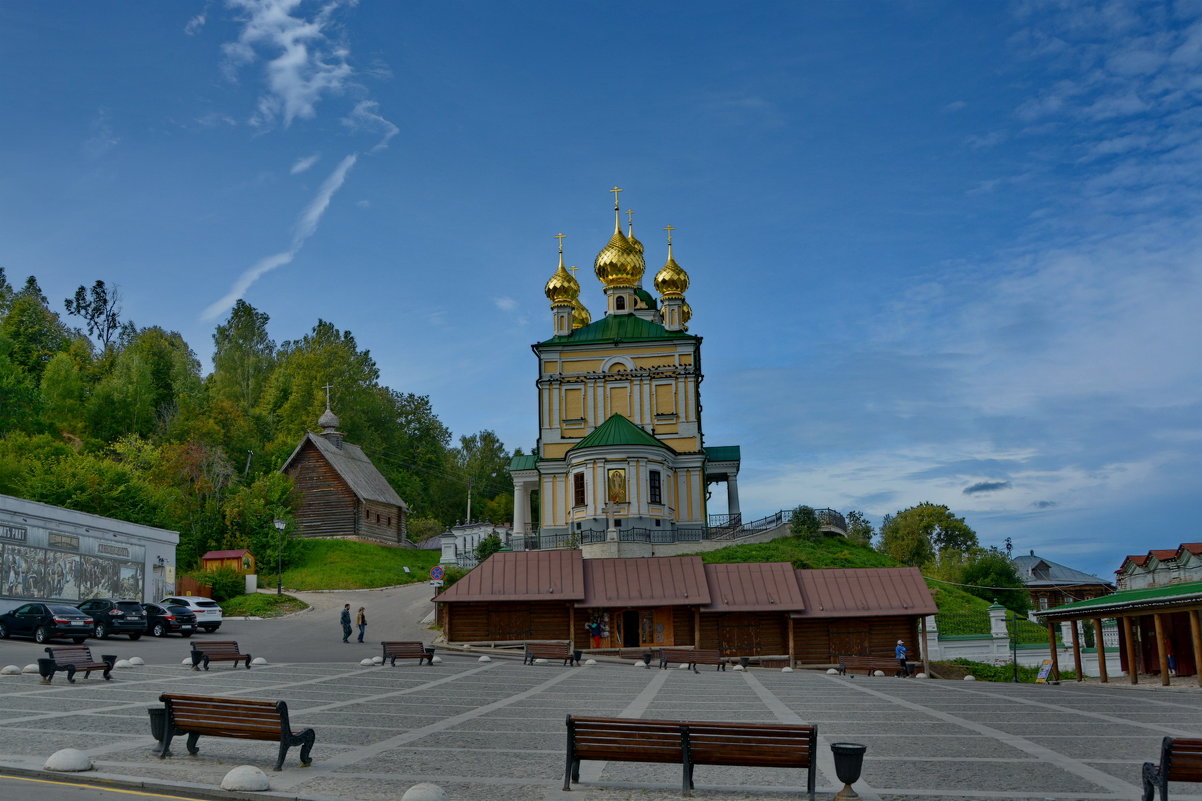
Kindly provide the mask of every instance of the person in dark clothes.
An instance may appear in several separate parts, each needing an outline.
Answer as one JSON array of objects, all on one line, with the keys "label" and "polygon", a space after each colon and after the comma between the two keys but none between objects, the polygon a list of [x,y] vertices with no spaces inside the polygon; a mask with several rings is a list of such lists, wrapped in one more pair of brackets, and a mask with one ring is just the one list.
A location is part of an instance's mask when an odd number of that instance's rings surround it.
[{"label": "person in dark clothes", "polygon": [[352,632],[350,604],[345,604],[340,616],[340,622],[342,627],[343,635],[342,641],[345,643],[349,642],[349,638]]}]

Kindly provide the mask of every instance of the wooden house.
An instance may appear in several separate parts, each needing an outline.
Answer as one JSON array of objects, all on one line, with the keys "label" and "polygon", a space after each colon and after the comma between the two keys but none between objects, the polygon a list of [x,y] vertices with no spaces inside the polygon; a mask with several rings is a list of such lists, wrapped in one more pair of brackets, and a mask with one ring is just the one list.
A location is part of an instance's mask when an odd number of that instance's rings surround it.
[{"label": "wooden house", "polygon": [[[896,640],[904,639],[918,657],[920,619],[937,611],[930,593],[916,568],[880,568],[856,570],[795,570],[787,563],[703,564],[698,556],[584,559],[578,550],[498,552],[437,597],[440,619],[449,642],[514,642],[528,640],[570,640],[583,651],[686,646],[720,650],[724,656],[777,657],[798,665],[833,664],[839,655],[892,655]],[[601,640],[594,649],[589,627],[594,621],[601,626]]]},{"label": "wooden house", "polygon": [[202,569],[206,571],[214,571],[225,568],[229,568],[240,574],[257,574],[256,561],[252,553],[247,550],[224,550],[207,552],[201,558]]},{"label": "wooden house", "polygon": [[1044,610],[1073,602],[1107,595],[1114,592],[1114,584],[1094,575],[1088,574],[1037,555],[1032,549],[1028,555],[1014,557],[1013,561],[1017,572],[1026,589],[1034,608]]},{"label": "wooden house", "polygon": [[323,430],[321,434],[307,433],[280,470],[293,478],[301,502],[294,519],[300,536],[356,539],[393,545],[406,544],[408,507],[359,446],[347,442],[338,430],[339,419],[328,408],[318,421]]}]

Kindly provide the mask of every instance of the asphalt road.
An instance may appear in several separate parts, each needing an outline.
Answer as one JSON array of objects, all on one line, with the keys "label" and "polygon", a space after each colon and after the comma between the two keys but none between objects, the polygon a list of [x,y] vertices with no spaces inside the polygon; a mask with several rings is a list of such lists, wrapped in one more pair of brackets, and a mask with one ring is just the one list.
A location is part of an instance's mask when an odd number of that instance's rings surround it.
[{"label": "asphalt road", "polygon": [[74,782],[22,777],[0,774],[0,797],[7,801],[44,801],[48,798],[58,801],[136,801],[140,799],[170,799],[178,801],[205,801],[185,793],[161,794],[152,791],[115,788],[103,788]]},{"label": "asphalt road", "polygon": [[[377,655],[380,640],[421,640],[428,643],[433,635],[421,622],[432,612],[433,590],[427,583],[378,590],[290,593],[310,604],[312,608],[291,616],[270,620],[228,620],[214,633],[199,632],[193,635],[195,639],[236,640],[243,651],[272,662],[331,662]],[[114,654],[119,658],[140,657],[150,664],[178,664],[190,653],[189,641],[176,635],[157,638],[146,635],[134,643],[125,636],[113,636],[105,640],[90,638],[85,641],[94,654]],[[0,666],[14,664],[23,667],[46,655],[43,647],[30,640],[12,638],[0,641]],[[357,630],[349,644],[342,644],[339,614],[344,603],[351,603],[352,612],[365,606],[368,622],[364,645],[356,642]],[[70,645],[70,641],[62,640],[48,645]]]}]

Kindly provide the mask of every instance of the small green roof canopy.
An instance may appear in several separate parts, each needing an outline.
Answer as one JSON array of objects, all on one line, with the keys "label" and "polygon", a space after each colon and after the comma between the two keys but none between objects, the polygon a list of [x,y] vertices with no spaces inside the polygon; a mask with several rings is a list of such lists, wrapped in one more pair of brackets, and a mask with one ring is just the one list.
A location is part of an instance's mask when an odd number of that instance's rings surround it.
[{"label": "small green roof canopy", "polygon": [[636,445],[656,447],[667,449],[665,444],[620,414],[614,414],[571,448],[572,451],[584,448],[610,446],[627,446]]},{"label": "small green roof canopy", "polygon": [[1202,580],[1156,587],[1126,590],[1037,612],[1036,616],[1047,621],[1069,620],[1096,617],[1108,617],[1129,612],[1187,606],[1194,608],[1202,604]]},{"label": "small green roof canopy", "polygon": [[577,329],[566,335],[555,336],[539,344],[551,344],[570,343],[575,344],[646,340],[700,339],[694,335],[681,332],[670,332],[660,324],[646,320],[632,314],[607,316],[586,326]]}]

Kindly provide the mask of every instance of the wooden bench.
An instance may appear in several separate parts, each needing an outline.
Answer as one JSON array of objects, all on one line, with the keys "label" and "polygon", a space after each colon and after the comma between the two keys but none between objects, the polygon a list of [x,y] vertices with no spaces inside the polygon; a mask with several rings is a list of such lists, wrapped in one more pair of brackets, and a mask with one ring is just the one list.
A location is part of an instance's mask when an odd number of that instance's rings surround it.
[{"label": "wooden bench", "polygon": [[564,790],[570,790],[571,782],[579,782],[579,765],[582,760],[597,760],[682,764],[682,795],[692,795],[694,767],[699,764],[734,766],[796,768],[807,770],[807,791],[810,801],[815,799],[817,729],[813,726],[786,724],[748,724],[732,722],[651,720],[616,718],[577,717],[569,715],[567,719],[567,749]]},{"label": "wooden bench", "polygon": [[572,650],[570,644],[566,642],[552,643],[536,643],[526,642],[524,646],[524,655],[523,664],[534,664],[536,659],[561,660],[563,665],[579,665],[579,659]]},{"label": "wooden bench", "polygon": [[1165,737],[1162,742],[1161,754],[1159,764],[1148,762],[1144,763],[1142,771],[1143,785],[1143,801],[1153,801],[1155,790],[1159,788],[1160,801],[1167,801],[1167,785],[1169,781],[1184,782],[1202,782],[1202,739],[1189,739]]},{"label": "wooden bench", "polygon": [[844,655],[839,657],[839,673],[844,676],[849,672],[861,672],[868,676],[872,676],[876,670],[895,675],[901,670],[897,658],[878,656]]},{"label": "wooden bench", "polygon": [[383,658],[385,662],[390,662],[391,666],[395,666],[396,658],[417,658],[419,667],[425,659],[428,665],[432,665],[434,648],[427,649],[422,642],[404,641],[381,641],[383,652]]},{"label": "wooden bench", "polygon": [[56,672],[66,671],[68,683],[75,683],[75,673],[81,670],[85,672],[85,678],[89,678],[92,671],[97,670],[103,671],[104,680],[111,680],[111,673],[116,660],[115,656],[104,655],[99,662],[93,657],[88,646],[53,646],[44,648],[49,657],[40,661],[39,670],[43,684],[50,684]]},{"label": "wooden bench", "polygon": [[726,663],[717,649],[681,649],[663,648],[660,652],[660,660],[659,665],[660,669],[667,669],[670,663],[680,663],[687,664],[692,671],[697,673],[697,664],[715,665],[717,670],[725,671]]},{"label": "wooden bench", "polygon": [[170,744],[174,736],[187,734],[186,748],[191,756],[198,754],[197,741],[201,735],[279,742],[278,758],[274,770],[281,770],[289,748],[296,745],[301,745],[300,760],[303,767],[311,765],[310,753],[315,741],[315,732],[311,727],[296,732],[291,729],[286,702],[280,701],[269,701],[221,697],[164,694],[158,699],[165,704],[167,719],[159,753],[161,759],[170,755]]},{"label": "wooden bench", "polygon": [[239,662],[243,662],[248,670],[251,665],[251,655],[240,652],[237,641],[211,641],[205,642],[193,641],[191,655],[193,670],[198,670],[202,664],[205,671],[209,671],[209,662],[214,661],[233,661],[235,670]]}]

